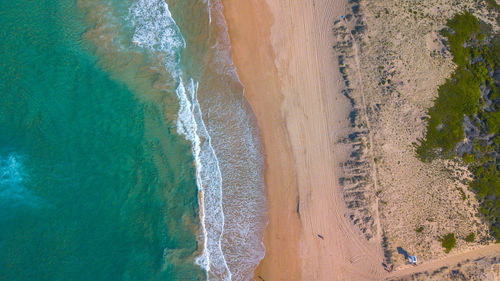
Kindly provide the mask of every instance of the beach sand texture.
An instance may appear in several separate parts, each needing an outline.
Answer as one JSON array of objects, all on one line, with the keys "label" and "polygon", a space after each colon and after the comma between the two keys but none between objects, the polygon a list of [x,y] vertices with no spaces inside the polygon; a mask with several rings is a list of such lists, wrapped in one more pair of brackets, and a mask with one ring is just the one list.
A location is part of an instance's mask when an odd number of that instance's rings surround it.
[{"label": "beach sand texture", "polygon": [[338,182],[340,171],[339,164],[347,158],[347,149],[337,141],[346,136],[349,126],[348,120],[349,102],[340,92],[341,82],[337,67],[337,54],[332,50],[333,42],[332,28],[335,20],[344,13],[346,1],[329,0],[325,1],[240,0],[236,1],[224,1],[225,15],[228,24],[233,58],[248,99],[256,115],[264,147],[266,168],[265,175],[269,214],[269,223],[264,239],[267,254],[256,271],[255,280],[375,280],[383,278],[381,245],[374,238],[370,243],[363,238],[360,231],[352,226],[345,216],[346,208]]}]

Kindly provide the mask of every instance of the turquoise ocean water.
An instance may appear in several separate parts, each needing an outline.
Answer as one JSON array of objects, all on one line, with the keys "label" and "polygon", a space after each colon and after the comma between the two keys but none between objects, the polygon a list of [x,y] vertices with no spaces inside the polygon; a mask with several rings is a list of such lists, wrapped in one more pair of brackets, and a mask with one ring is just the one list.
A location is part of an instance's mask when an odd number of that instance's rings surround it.
[{"label": "turquoise ocean water", "polygon": [[122,0],[22,0],[14,1],[0,0],[0,280],[247,280],[265,252],[261,240],[266,221],[261,154],[257,130],[230,58],[229,45],[220,3],[204,1]]}]

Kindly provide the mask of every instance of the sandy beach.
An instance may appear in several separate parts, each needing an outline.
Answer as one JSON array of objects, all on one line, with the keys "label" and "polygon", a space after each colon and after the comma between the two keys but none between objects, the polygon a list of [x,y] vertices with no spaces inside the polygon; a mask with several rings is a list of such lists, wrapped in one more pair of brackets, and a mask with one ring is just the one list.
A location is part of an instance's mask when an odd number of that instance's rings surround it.
[{"label": "sandy beach", "polygon": [[346,208],[338,181],[341,173],[339,164],[346,159],[348,151],[338,141],[348,133],[348,126],[349,101],[341,94],[341,82],[337,64],[337,54],[332,49],[334,38],[331,31],[334,23],[344,12],[346,1],[335,0],[319,1],[253,0],[223,1],[231,42],[233,59],[244,87],[246,96],[256,115],[265,152],[265,177],[269,214],[269,222],[264,239],[266,254],[255,274],[255,280],[375,280],[383,278],[382,250],[379,242],[369,242],[363,238],[361,232],[350,223],[345,215]]}]

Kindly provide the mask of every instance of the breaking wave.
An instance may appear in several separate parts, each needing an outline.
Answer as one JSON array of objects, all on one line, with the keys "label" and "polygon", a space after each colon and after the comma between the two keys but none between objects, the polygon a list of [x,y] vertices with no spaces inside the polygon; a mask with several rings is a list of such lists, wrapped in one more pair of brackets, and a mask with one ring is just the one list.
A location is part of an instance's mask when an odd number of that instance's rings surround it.
[{"label": "breaking wave", "polygon": [[210,141],[210,136],[203,121],[200,106],[196,96],[197,85],[191,77],[187,86],[184,85],[182,69],[179,64],[181,48],[185,47],[186,43],[168,8],[167,4],[162,0],[138,0],[129,8],[130,18],[135,30],[132,40],[137,45],[152,51],[160,53],[164,58],[164,66],[171,74],[178,84],[175,91],[179,101],[179,107],[177,123],[177,131],[191,142],[196,166],[196,175],[197,183],[200,193],[200,216],[202,228],[203,251],[196,262],[207,271],[208,277],[213,276],[221,280],[231,280],[231,275],[222,251],[221,238],[224,227],[224,216],[222,208],[222,179],[218,160]]}]

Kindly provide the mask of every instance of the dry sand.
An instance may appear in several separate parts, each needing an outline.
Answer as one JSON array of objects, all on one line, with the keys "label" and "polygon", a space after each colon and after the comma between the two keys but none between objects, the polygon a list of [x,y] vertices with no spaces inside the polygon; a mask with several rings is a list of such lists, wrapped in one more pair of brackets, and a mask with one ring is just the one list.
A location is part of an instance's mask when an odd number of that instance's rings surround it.
[{"label": "dry sand", "polygon": [[337,141],[346,136],[349,129],[348,114],[350,110],[348,100],[340,93],[341,85],[337,63],[337,55],[332,49],[334,37],[331,30],[335,20],[344,13],[346,1],[336,0],[317,1],[313,0],[231,0],[226,0],[224,13],[228,24],[233,58],[248,99],[256,115],[264,147],[266,166],[265,177],[269,210],[269,224],[264,237],[266,255],[256,272],[256,280],[377,280],[385,276],[382,266],[382,251],[379,241],[368,242],[346,217],[346,208],[339,183],[341,172],[339,164],[347,159],[347,147]]}]

